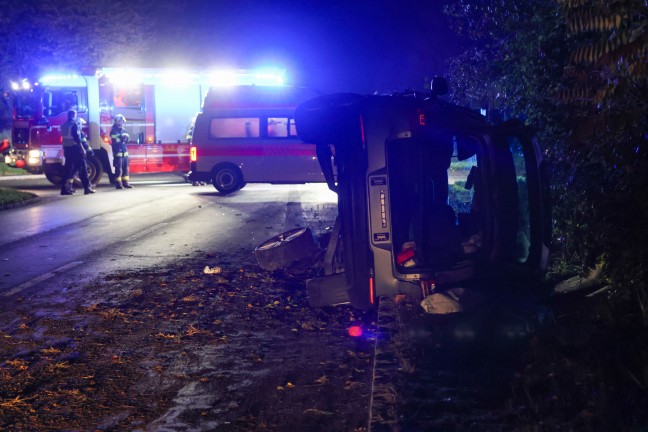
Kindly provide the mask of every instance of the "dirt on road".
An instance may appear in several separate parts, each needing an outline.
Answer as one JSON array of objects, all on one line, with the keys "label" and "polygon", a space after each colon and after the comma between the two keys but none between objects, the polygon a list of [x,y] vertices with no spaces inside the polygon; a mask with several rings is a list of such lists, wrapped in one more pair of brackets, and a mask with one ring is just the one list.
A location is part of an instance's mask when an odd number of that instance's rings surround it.
[{"label": "dirt on road", "polygon": [[[4,430],[200,430],[236,431],[247,430],[299,431],[316,430],[347,431],[365,430],[370,397],[373,343],[372,338],[351,338],[346,330],[355,323],[371,329],[375,314],[358,312],[348,307],[314,309],[307,306],[303,279],[280,271],[269,273],[261,271],[249,250],[241,250],[224,258],[208,255],[161,269],[132,271],[103,277],[75,292],[74,281],[3,305],[0,321],[0,428]],[[205,263],[220,270],[217,274],[204,274]]]},{"label": "dirt on road", "polygon": [[[262,271],[249,249],[241,248],[220,255],[197,251],[195,257],[160,268],[134,270],[101,276],[80,288],[73,277],[58,284],[46,283],[4,300],[0,306],[0,430],[15,431],[318,431],[367,431],[371,403],[380,400],[384,405],[371,411],[387,414],[383,422],[374,420],[372,431],[648,431],[648,333],[636,315],[636,304],[622,308],[608,296],[576,297],[551,303],[551,316],[546,325],[530,330],[522,325],[528,316],[513,316],[500,309],[441,317],[425,314],[419,304],[406,298],[393,299],[392,327],[382,327],[374,312],[362,312],[346,306],[311,308],[306,301],[305,282],[310,272]],[[374,346],[380,346],[378,361],[393,364],[373,383]],[[362,337],[348,336],[349,327],[359,326],[365,331]]]}]

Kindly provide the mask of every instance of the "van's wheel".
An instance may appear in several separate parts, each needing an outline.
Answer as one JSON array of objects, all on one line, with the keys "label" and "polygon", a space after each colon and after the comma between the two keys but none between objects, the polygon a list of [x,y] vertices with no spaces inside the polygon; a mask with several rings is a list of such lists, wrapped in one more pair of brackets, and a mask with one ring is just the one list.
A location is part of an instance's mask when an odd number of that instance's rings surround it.
[{"label": "van's wheel", "polygon": [[227,194],[232,193],[242,188],[244,184],[242,174],[239,168],[234,165],[224,165],[217,167],[213,174],[212,181],[213,186],[220,192],[223,194]]},{"label": "van's wheel", "polygon": [[298,228],[280,234],[269,239],[264,242],[255,249],[254,253],[261,268],[265,270],[276,270],[282,268],[286,268],[311,261],[320,250],[316,243],[310,228]]}]

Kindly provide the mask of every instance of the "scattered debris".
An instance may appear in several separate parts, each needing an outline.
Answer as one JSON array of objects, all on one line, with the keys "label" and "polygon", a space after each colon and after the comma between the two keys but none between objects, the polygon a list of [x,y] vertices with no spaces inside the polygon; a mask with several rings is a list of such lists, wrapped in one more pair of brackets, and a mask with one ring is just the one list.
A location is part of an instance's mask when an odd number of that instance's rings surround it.
[{"label": "scattered debris", "polygon": [[288,268],[305,269],[309,267],[313,262],[320,249],[313,235],[312,231],[308,228],[297,228],[277,235],[265,241],[255,249],[254,254],[261,268],[269,271]]},{"label": "scattered debris", "polygon": [[458,297],[452,290],[445,291],[447,292],[434,293],[428,296],[421,301],[421,305],[426,313],[443,315],[460,312],[463,310]]},{"label": "scattered debris", "polygon": [[221,267],[213,267],[205,266],[204,270],[203,271],[204,274],[221,274],[222,272],[222,271]]},{"label": "scattered debris", "polygon": [[489,304],[488,299],[485,294],[479,292],[475,289],[469,289],[458,287],[445,290],[441,292],[436,292],[429,295],[422,300],[420,304],[427,314],[443,315],[461,312],[472,312]]},{"label": "scattered debris", "polygon": [[605,263],[601,261],[593,268],[589,268],[586,276],[577,276],[570,278],[555,285],[554,290],[555,294],[565,294],[577,291],[579,291],[596,287],[600,285],[602,281],[602,271]]}]

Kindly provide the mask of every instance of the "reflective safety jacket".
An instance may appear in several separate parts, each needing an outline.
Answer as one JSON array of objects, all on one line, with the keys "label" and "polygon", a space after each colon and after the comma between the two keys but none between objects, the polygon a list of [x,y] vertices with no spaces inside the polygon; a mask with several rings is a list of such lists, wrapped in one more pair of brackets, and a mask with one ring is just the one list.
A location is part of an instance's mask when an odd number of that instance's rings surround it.
[{"label": "reflective safety jacket", "polygon": [[81,144],[80,137],[78,133],[78,126],[76,122],[71,120],[69,120],[64,123],[60,127],[62,138],[62,143],[63,147],[73,147]]},{"label": "reflective safety jacket", "polygon": [[128,150],[126,145],[129,139],[129,136],[124,127],[120,127],[116,125],[113,125],[110,132],[111,140],[112,151],[114,157],[124,157],[128,156]]}]

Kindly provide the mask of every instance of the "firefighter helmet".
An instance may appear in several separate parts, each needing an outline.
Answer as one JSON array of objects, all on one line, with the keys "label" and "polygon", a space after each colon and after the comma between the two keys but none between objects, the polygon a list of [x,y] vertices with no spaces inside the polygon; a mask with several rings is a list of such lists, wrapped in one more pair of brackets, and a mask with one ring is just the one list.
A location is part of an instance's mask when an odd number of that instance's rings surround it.
[{"label": "firefighter helmet", "polygon": [[125,117],[121,114],[117,114],[114,119],[114,121],[115,123],[121,120],[124,124],[126,121]]}]

